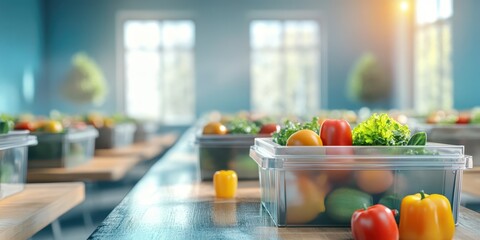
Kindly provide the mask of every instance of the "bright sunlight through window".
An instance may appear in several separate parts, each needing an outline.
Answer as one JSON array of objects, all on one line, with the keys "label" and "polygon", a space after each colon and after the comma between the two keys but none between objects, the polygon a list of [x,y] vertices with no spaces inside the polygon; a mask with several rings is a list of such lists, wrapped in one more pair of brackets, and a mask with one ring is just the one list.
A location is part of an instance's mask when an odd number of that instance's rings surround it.
[{"label": "bright sunlight through window", "polygon": [[251,86],[252,110],[259,112],[271,114],[291,114],[302,115],[318,110],[319,54],[319,27],[317,21],[305,20],[257,20],[250,22],[251,68]]},{"label": "bright sunlight through window", "polygon": [[416,110],[422,113],[427,113],[434,110],[449,109],[453,108],[452,67],[451,59],[452,51],[452,36],[450,19],[453,13],[452,6],[452,0],[417,0],[415,52],[415,106]]},{"label": "bright sunlight through window", "polygon": [[157,120],[165,124],[174,125],[188,124],[194,121],[194,23],[189,20],[158,21],[154,20],[129,20],[124,23],[123,50],[124,56],[125,110],[128,115],[136,118]]}]

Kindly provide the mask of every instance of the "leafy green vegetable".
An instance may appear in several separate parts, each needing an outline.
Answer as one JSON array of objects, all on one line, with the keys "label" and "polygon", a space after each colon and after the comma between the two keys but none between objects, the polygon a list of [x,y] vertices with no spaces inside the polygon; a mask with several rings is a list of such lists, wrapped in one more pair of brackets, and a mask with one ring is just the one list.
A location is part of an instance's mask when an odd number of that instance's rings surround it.
[{"label": "leafy green vegetable", "polygon": [[15,118],[9,115],[5,114],[1,114],[0,117],[0,134],[8,133],[9,131],[13,130],[14,126],[14,124]]},{"label": "leafy green vegetable", "polygon": [[397,146],[406,145],[410,138],[410,131],[408,127],[399,123],[390,117],[386,114],[381,114],[379,115],[374,113],[370,118],[356,126],[353,130],[352,135],[353,141],[353,145],[375,145]]},{"label": "leafy green vegetable", "polygon": [[474,108],[473,107],[471,114],[471,118],[470,122],[476,124],[480,123],[480,108],[478,107]]},{"label": "leafy green vegetable", "polygon": [[253,122],[246,119],[238,118],[236,118],[226,124],[227,130],[229,134],[257,134],[261,128],[258,126]]},{"label": "leafy green vegetable", "polygon": [[426,145],[427,140],[427,136],[425,132],[418,132],[413,135],[408,142],[407,145],[422,145],[422,146]]},{"label": "leafy green vegetable", "polygon": [[286,120],[283,127],[282,127],[280,131],[273,134],[273,141],[280,145],[285,146],[289,137],[294,133],[300,130],[305,129],[309,129],[317,133],[318,134],[319,133],[320,125],[318,122],[318,117],[314,117],[310,122],[302,123],[295,123],[289,120]]}]

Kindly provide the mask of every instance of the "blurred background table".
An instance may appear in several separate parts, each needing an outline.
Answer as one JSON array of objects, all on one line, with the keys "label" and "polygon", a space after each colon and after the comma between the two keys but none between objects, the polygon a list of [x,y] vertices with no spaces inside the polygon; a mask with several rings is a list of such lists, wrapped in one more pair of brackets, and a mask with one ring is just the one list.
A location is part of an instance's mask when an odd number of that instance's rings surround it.
[{"label": "blurred background table", "polygon": [[27,239],[46,226],[54,221],[66,212],[83,202],[85,197],[85,191],[84,184],[80,182],[74,182],[72,183],[56,183],[34,184],[27,184],[24,191],[4,199],[0,200],[0,239]]}]

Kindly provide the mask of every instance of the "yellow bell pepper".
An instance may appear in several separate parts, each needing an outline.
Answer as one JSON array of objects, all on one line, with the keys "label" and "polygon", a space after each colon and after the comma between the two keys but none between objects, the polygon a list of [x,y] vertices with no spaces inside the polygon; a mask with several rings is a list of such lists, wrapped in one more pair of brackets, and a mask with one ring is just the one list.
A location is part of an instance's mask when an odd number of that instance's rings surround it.
[{"label": "yellow bell pepper", "polygon": [[422,240],[453,239],[455,229],[455,225],[449,200],[445,196],[438,194],[433,194],[429,195],[422,192],[413,195],[409,195],[404,197],[401,203],[399,231],[400,235],[400,239],[411,240]]},{"label": "yellow bell pepper", "polygon": [[213,178],[213,182],[215,191],[217,197],[222,198],[231,198],[235,197],[238,181],[237,175],[235,171],[231,170],[219,170],[221,171],[216,171]]}]

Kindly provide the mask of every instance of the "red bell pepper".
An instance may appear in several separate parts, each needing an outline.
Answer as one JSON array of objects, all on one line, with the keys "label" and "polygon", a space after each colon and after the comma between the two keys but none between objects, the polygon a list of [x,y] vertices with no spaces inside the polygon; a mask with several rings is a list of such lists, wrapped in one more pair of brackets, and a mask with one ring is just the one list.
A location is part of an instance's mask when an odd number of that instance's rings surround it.
[{"label": "red bell pepper", "polygon": [[351,227],[353,238],[356,240],[399,240],[399,231],[395,220],[396,210],[391,210],[383,205],[377,204],[370,207],[358,210],[353,213],[351,221]]}]

